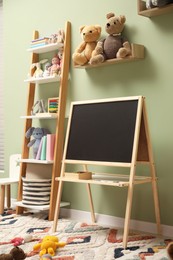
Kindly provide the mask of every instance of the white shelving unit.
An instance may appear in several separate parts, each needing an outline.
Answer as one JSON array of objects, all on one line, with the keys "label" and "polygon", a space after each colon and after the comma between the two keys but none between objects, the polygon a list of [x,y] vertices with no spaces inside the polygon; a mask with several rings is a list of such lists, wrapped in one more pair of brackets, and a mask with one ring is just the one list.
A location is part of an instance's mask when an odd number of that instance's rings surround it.
[{"label": "white shelving unit", "polygon": [[[56,202],[56,197],[58,189],[58,182],[54,179],[60,176],[61,162],[62,161],[63,149],[65,112],[66,104],[67,90],[69,74],[70,53],[71,33],[71,23],[67,21],[65,28],[65,37],[64,44],[60,43],[50,44],[41,47],[28,49],[29,52],[31,52],[32,56],[31,64],[36,63],[40,60],[39,58],[39,54],[53,51],[57,51],[63,47],[63,57],[61,69],[61,76],[57,76],[40,78],[36,78],[32,77],[24,81],[29,84],[26,115],[20,117],[25,119],[24,134],[32,126],[32,119],[56,119],[56,127],[55,131],[56,139],[55,137],[54,159],[53,161],[30,159],[29,156],[29,149],[27,145],[29,141],[24,135],[23,141],[22,154],[20,162],[21,163],[20,172],[20,177],[19,181],[17,207],[17,214],[23,213],[24,208],[28,208],[42,210],[49,210],[49,220],[53,220]],[[38,168],[41,163],[42,165],[44,165],[40,167],[49,167],[51,174],[51,182],[50,201],[49,205],[44,206],[38,205],[26,205],[22,203],[23,191],[23,183],[22,178],[27,176],[27,166],[34,167],[34,169]],[[34,104],[35,88],[40,86],[42,84],[49,83],[53,82],[57,82],[57,89],[59,100],[57,113],[39,113],[35,115],[30,115],[30,113]],[[39,38],[39,34],[38,31],[34,31],[34,40]],[[62,207],[69,205],[68,201],[61,203]],[[32,69],[32,75],[35,73]],[[40,175],[40,171],[38,174]],[[34,165],[27,165],[32,164]],[[37,176],[37,170],[36,173]]]}]

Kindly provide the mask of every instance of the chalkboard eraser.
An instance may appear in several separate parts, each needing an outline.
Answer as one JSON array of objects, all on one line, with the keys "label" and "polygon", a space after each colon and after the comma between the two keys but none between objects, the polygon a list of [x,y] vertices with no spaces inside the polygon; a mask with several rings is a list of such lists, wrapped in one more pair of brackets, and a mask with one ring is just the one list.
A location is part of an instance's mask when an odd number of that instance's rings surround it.
[{"label": "chalkboard eraser", "polygon": [[92,172],[79,171],[74,173],[70,172],[65,172],[65,177],[67,178],[78,179],[87,180],[92,179]]}]

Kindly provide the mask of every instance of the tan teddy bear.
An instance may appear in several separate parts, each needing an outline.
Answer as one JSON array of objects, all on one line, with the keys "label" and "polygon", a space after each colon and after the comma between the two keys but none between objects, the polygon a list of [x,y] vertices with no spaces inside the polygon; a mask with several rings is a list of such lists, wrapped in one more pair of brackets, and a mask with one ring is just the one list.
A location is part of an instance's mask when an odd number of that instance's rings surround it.
[{"label": "tan teddy bear", "polygon": [[75,51],[72,57],[75,64],[76,65],[83,65],[88,63],[89,62],[92,55],[93,50],[95,49],[96,45],[101,33],[101,27],[98,25],[90,25],[88,26],[81,26],[80,29],[81,36],[83,40],[83,41],[78,47]]},{"label": "tan teddy bear", "polygon": [[106,38],[101,41],[98,42],[96,47],[94,51],[93,52],[92,57],[90,61],[91,64],[97,64],[109,59],[120,58],[124,58],[129,55],[131,54],[131,48],[130,44],[122,35],[122,33],[126,19],[124,15],[117,16],[116,17],[114,13],[110,13],[106,15],[107,19],[108,19],[105,27],[106,32],[109,34]]}]

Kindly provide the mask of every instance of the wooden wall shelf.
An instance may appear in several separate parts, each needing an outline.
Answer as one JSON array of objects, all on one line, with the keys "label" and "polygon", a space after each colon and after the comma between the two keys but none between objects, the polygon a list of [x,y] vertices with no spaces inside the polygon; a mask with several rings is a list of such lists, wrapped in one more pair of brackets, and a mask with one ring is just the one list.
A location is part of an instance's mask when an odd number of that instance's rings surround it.
[{"label": "wooden wall shelf", "polygon": [[145,58],[144,57],[144,46],[139,44],[131,44],[132,51],[132,55],[126,58],[120,59],[122,58],[119,58],[107,60],[105,62],[95,65],[88,64],[86,65],[80,66],[78,65],[74,65],[75,68],[84,69],[92,68],[97,67],[110,65],[118,63],[123,63],[127,62],[134,61],[141,59]]},{"label": "wooden wall shelf", "polygon": [[151,17],[158,16],[163,14],[167,14],[168,13],[173,12],[173,4],[170,4],[163,7],[159,8],[158,7],[150,9],[146,9],[146,2],[141,0],[138,0],[138,14],[142,16],[149,17],[149,18]]}]

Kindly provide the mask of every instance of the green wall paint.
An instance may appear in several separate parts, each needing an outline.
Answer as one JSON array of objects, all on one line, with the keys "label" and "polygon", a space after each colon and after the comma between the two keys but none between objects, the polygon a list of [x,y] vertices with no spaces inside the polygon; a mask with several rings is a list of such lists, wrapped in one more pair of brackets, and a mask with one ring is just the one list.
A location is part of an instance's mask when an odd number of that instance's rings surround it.
[{"label": "green wall paint", "polygon": [[[60,28],[64,28],[65,21],[68,20],[72,23],[72,53],[77,46],[81,41],[79,33],[79,26],[87,24],[100,24],[102,27],[102,36],[106,35],[104,30],[104,26],[106,21],[105,15],[110,11],[120,14],[125,14],[127,19],[125,32],[130,42],[141,44],[145,45],[145,59],[131,63],[117,64],[110,66],[86,70],[80,70],[74,69],[71,62],[69,87],[67,104],[67,116],[71,100],[72,101],[105,98],[126,96],[141,95],[146,96],[147,109],[157,174],[159,180],[158,183],[162,223],[168,225],[173,225],[172,181],[173,182],[172,168],[173,148],[173,128],[172,103],[173,89],[172,84],[173,78],[172,67],[173,53],[172,49],[173,43],[172,25],[173,21],[173,13],[149,19],[137,15],[137,0],[129,1],[123,0],[115,1],[83,0],[79,1],[35,0],[26,1],[20,0],[4,0],[4,78],[5,100],[5,125],[6,137],[5,141],[6,167],[8,171],[8,156],[12,153],[21,152],[24,121],[18,118],[25,113],[27,94],[27,85],[23,82],[29,70],[30,62],[30,55],[26,51],[32,36],[33,30],[37,29],[42,36],[56,32]],[[118,189],[94,186],[92,188],[94,196],[95,208],[95,212],[123,217],[124,213],[127,191],[126,189]],[[152,194],[150,185],[146,184],[135,188],[132,214],[132,218],[135,219],[153,222],[155,221],[153,209],[153,205]],[[82,185],[66,184],[63,191],[63,199],[71,202],[71,207],[75,209],[85,210],[89,210],[88,202],[85,190]],[[46,89],[45,86],[40,90],[41,95],[48,95],[51,86]]]}]

